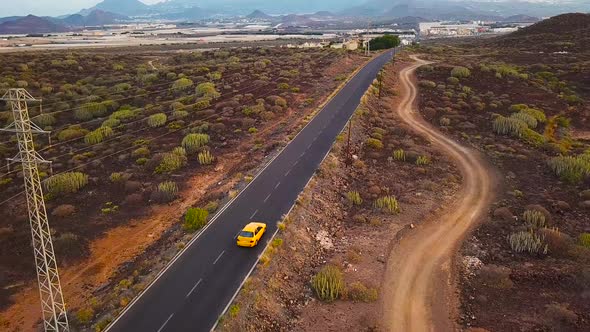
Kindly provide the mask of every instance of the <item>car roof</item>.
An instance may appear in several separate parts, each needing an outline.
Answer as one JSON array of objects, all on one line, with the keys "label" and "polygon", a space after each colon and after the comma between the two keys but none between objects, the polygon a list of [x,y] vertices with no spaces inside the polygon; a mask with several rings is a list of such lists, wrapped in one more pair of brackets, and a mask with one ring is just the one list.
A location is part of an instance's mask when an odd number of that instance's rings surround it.
[{"label": "car roof", "polygon": [[252,231],[257,230],[255,229],[262,226],[266,226],[266,224],[257,222],[251,222],[243,228],[243,231]]}]

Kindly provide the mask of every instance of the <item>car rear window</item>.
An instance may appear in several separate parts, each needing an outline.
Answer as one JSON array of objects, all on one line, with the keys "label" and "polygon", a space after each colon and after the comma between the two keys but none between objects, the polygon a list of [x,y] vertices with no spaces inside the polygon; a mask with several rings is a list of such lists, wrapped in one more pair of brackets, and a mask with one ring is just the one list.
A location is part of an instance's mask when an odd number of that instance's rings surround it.
[{"label": "car rear window", "polygon": [[242,231],[240,234],[241,237],[253,237],[253,233],[248,231]]}]

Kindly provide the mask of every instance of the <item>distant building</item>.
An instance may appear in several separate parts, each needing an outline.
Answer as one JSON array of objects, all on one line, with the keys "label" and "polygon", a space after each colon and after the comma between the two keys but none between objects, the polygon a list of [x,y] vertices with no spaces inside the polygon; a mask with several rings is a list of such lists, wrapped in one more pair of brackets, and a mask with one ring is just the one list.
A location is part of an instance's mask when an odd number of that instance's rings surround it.
[{"label": "distant building", "polygon": [[488,31],[489,27],[480,25],[479,23],[462,24],[458,24],[447,22],[423,22],[419,24],[419,32],[422,37],[443,37],[466,36],[476,35]]},{"label": "distant building", "polygon": [[357,40],[350,40],[348,41],[344,40],[343,42],[339,43],[334,43],[329,46],[332,48],[337,49],[356,50],[359,48],[359,41]]}]

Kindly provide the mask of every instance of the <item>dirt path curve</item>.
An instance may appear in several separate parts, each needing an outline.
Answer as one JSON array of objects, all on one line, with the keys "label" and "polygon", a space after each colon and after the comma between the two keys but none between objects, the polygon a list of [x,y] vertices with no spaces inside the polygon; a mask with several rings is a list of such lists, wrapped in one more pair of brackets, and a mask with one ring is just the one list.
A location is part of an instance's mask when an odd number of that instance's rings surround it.
[{"label": "dirt path curve", "polygon": [[388,261],[383,294],[384,326],[386,330],[398,332],[443,331],[458,330],[454,319],[457,307],[453,290],[452,259],[458,247],[466,234],[485,213],[494,196],[495,173],[480,159],[477,153],[446,137],[423,120],[415,106],[417,90],[413,75],[416,68],[429,63],[414,57],[416,63],[402,70],[400,74],[403,98],[397,112],[402,121],[433,144],[450,157],[460,170],[463,179],[461,188],[453,203],[444,207],[434,220],[428,220],[400,240],[399,244],[395,246]]}]

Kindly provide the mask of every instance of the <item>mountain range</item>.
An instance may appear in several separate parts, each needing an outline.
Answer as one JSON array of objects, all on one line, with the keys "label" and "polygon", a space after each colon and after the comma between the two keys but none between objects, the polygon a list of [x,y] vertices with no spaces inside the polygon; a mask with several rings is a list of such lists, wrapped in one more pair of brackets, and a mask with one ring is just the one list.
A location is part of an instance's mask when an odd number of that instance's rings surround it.
[{"label": "mountain range", "polygon": [[81,29],[85,27],[101,26],[119,23],[129,21],[129,17],[122,15],[96,9],[91,11],[87,15],[75,14],[61,18],[45,17],[38,17],[33,15],[29,15],[24,17],[13,16],[13,17],[0,18],[0,34],[33,34],[52,33],[73,31]]}]

